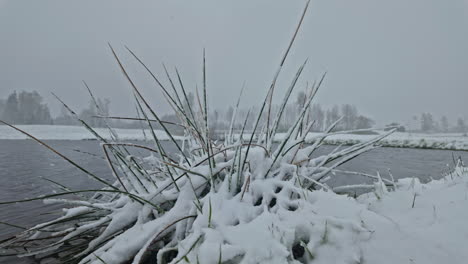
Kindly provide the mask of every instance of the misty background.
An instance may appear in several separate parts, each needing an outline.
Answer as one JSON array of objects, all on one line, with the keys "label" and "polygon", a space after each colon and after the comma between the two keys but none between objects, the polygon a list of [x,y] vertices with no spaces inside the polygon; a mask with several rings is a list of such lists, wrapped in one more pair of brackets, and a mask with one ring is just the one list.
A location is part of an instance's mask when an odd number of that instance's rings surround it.
[{"label": "misty background", "polygon": [[[48,106],[51,120],[59,117],[62,112],[61,106],[49,93],[54,92],[79,113],[89,109],[89,96],[81,80],[85,80],[98,98],[109,101],[109,112],[114,115],[135,116],[135,107],[130,88],[111,55],[107,42],[113,44],[142,92],[150,98],[153,106],[159,110],[169,110],[157,86],[123,48],[128,45],[159,77],[164,75],[161,63],[165,63],[171,71],[177,65],[188,89],[194,91],[195,85],[201,83],[202,50],[206,47],[209,99],[211,107],[224,113],[229,111],[227,105],[234,105],[242,84],[247,83],[241,105],[244,109],[257,105],[263,98],[300,15],[304,1],[254,0],[218,1],[214,0],[190,1],[175,0],[157,1],[84,0],[80,1],[32,1],[0,0],[0,96],[4,101],[15,91],[37,91]],[[303,87],[317,79],[327,70],[328,76],[317,98],[325,113],[336,105],[354,105],[362,116],[372,119],[378,126],[394,122],[422,128],[422,119],[431,119],[441,124],[444,115],[454,128],[460,120],[467,122],[468,112],[465,106],[468,92],[468,0],[442,1],[438,0],[392,1],[358,0],[316,0],[311,3],[310,14],[306,19],[278,85],[277,94],[283,94],[298,67],[308,57],[309,62],[299,84]]]}]

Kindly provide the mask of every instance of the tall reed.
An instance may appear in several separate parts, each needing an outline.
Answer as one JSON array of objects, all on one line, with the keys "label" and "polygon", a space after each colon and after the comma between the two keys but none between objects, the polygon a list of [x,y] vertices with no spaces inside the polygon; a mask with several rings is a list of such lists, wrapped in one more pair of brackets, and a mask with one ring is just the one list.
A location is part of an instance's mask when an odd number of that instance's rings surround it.
[{"label": "tall reed", "polygon": [[[275,115],[272,110],[272,101],[277,81],[301,27],[309,5],[308,1],[298,23],[255,119],[252,131],[246,135],[245,128],[247,119],[238,121],[235,113],[232,118],[230,128],[223,142],[215,141],[210,133],[206,58],[203,52],[203,75],[202,96],[197,96],[197,104],[191,103],[179,71],[170,72],[164,65],[164,73],[171,86],[166,87],[155,73],[130,49],[126,49],[151,77],[160,89],[179,120],[176,125],[184,128],[184,140],[175,140],[168,126],[175,124],[163,121],[137,86],[123,64],[120,57],[111,45],[108,45],[122,73],[132,88],[140,117],[131,119],[143,121],[150,130],[149,138],[154,146],[123,142],[114,133],[112,140],[107,140],[82,120],[63,102],[64,106],[99,140],[110,168],[115,178],[115,182],[109,182],[78,164],[27,132],[7,123],[3,123],[27,135],[61,157],[97,182],[105,185],[104,189],[71,190],[60,184],[62,192],[25,200],[0,203],[4,204],[43,200],[49,203],[62,203],[68,207],[62,217],[34,226],[0,243],[4,255],[31,256],[41,259],[52,259],[61,263],[202,263],[198,258],[207,258],[207,251],[216,257],[217,263],[239,263],[249,257],[249,249],[238,243],[233,248],[223,232],[228,229],[240,228],[267,215],[281,215],[283,211],[300,217],[309,206],[311,193],[320,189],[334,192],[326,183],[337,172],[364,176],[391,186],[393,181],[372,175],[338,170],[339,166],[374,148],[375,143],[393,131],[380,135],[369,141],[345,147],[340,147],[324,155],[318,155],[316,151],[340,121],[334,123],[311,144],[305,144],[306,137],[313,124],[313,116],[309,116],[312,101],[323,83],[326,74],[310,89],[302,109],[287,133],[281,134],[277,133],[285,109],[308,61],[300,65]],[[288,242],[279,236],[277,240],[291,250],[291,255],[284,257],[292,262],[296,257],[297,246],[306,245],[310,233]],[[132,148],[144,149],[152,153],[149,166],[143,159],[133,157],[130,153]],[[155,124],[162,128],[177,151],[171,154],[155,129]],[[335,192],[371,187],[375,185],[335,186]],[[241,132],[235,133],[232,127],[237,121],[244,124]],[[216,231],[221,239],[213,239]],[[233,112],[238,112],[239,100]],[[314,255],[306,248],[310,258]],[[67,195],[75,198],[61,198]]]}]

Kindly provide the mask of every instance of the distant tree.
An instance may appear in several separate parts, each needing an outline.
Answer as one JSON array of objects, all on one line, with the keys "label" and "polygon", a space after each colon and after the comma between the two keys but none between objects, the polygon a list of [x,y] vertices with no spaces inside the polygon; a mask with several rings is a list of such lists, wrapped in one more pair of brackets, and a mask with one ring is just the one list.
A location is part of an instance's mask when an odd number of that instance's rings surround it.
[{"label": "distant tree", "polygon": [[216,110],[211,114],[209,116],[209,132],[213,135],[215,135],[216,131],[221,127],[218,127],[219,112]]},{"label": "distant tree", "polygon": [[342,124],[342,128],[346,130],[350,130],[355,128],[355,123],[358,116],[357,108],[355,106],[348,104],[344,104],[342,107],[342,113],[343,119]]},{"label": "distant tree", "polygon": [[325,114],[323,110],[322,109],[320,104],[314,104],[311,109],[310,114],[310,119],[314,120],[315,121],[314,125],[312,129],[316,131],[323,131],[324,127],[325,119]]},{"label": "distant tree", "polygon": [[61,108],[60,113],[54,120],[54,124],[59,125],[77,125],[79,124],[77,120],[70,114],[69,110],[67,110],[65,106],[62,105]]},{"label": "distant tree", "polygon": [[436,120],[434,120],[433,124],[433,128],[432,130],[436,132],[440,132],[441,130],[440,123]]},{"label": "distant tree", "polygon": [[43,103],[43,99],[41,95],[36,91],[28,92],[24,91],[18,94],[19,116],[17,123],[22,124],[52,124],[52,120],[49,109],[47,105]]},{"label": "distant tree", "polygon": [[297,100],[294,104],[290,104],[286,105],[284,110],[283,111],[282,118],[279,125],[279,131],[282,132],[287,131],[293,124],[296,119],[298,112],[299,106]]},{"label": "distant tree", "polygon": [[435,126],[432,114],[428,113],[423,113],[421,116],[421,131],[426,132],[433,131],[435,127]]},{"label": "distant tree", "polygon": [[467,128],[463,119],[464,118],[458,118],[457,121],[456,132],[460,132],[463,133],[467,132]]},{"label": "distant tree", "polygon": [[95,103],[94,100],[90,100],[87,108],[83,109],[79,115],[79,117],[92,127],[104,127],[106,123],[106,120],[102,118],[96,118],[96,116],[109,116],[110,102],[111,101],[107,99],[101,100],[103,99],[98,98]]},{"label": "distant tree", "polygon": [[257,107],[254,107],[250,109],[239,109],[237,114],[239,122],[239,127],[243,126],[244,122],[246,122],[245,126],[245,130],[248,131],[252,129],[253,129],[254,124],[255,120],[255,117],[257,117],[258,111],[256,108]]},{"label": "distant tree", "polygon": [[187,100],[186,100],[184,95],[184,100],[182,100],[183,106],[184,111],[187,113],[191,113],[190,108],[191,108],[193,113],[195,114],[195,109],[197,109],[197,105],[195,103],[195,98],[192,92],[189,92],[187,95]]},{"label": "distant tree", "polygon": [[225,117],[226,121],[231,122],[232,118],[234,114],[234,109],[231,105],[226,112],[226,113]]},{"label": "distant tree", "polygon": [[16,91],[13,92],[13,93],[9,95],[4,106],[4,108],[2,114],[2,120],[3,120],[9,123],[17,123],[19,120],[19,115],[20,117],[19,110],[18,99]]},{"label": "distant tree", "polygon": [[303,91],[299,91],[298,95],[297,93],[296,103],[298,111],[299,113],[301,110],[304,106],[306,102],[307,97],[305,92]]},{"label": "distant tree", "polygon": [[440,130],[445,133],[447,133],[449,130],[449,122],[447,117],[446,116],[442,116],[440,120]]},{"label": "distant tree", "polygon": [[0,100],[0,118],[3,112],[3,110],[5,106],[5,100],[1,99]]},{"label": "distant tree", "polygon": [[374,121],[371,119],[362,115],[359,115],[356,120],[355,124],[355,128],[358,129],[365,129],[370,128],[374,125]]},{"label": "distant tree", "polygon": [[326,125],[327,129],[329,127],[336,121],[340,118],[339,113],[339,109],[337,105],[334,105],[332,108],[332,109],[327,110],[326,115]]},{"label": "distant tree", "polygon": [[37,119],[40,123],[41,124],[53,124],[53,120],[51,116],[49,108],[48,109],[47,105],[43,105],[39,107],[37,111]]},{"label": "distant tree", "polygon": [[43,99],[36,91],[30,92],[23,91],[17,95],[16,91],[11,94],[8,97],[2,108],[1,118],[6,121],[11,123],[18,124],[51,124],[52,120],[49,109],[47,105],[43,103]]}]

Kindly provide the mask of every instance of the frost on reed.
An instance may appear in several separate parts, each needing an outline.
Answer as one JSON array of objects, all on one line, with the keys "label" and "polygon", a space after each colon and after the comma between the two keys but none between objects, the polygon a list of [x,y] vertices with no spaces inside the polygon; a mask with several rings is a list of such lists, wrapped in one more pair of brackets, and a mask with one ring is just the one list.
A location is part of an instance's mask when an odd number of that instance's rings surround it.
[{"label": "frost on reed", "polygon": [[[103,150],[116,181],[111,183],[85,169],[39,140],[31,137],[63,158],[106,187],[102,189],[73,191],[58,183],[62,192],[27,200],[43,200],[49,203],[62,203],[68,206],[62,217],[35,226],[0,243],[4,255],[32,256],[63,263],[305,263],[315,258],[314,248],[320,245],[330,243],[342,248],[339,255],[346,259],[359,259],[349,241],[359,238],[364,229],[357,223],[349,223],[320,215],[314,211],[315,193],[334,193],[327,183],[338,166],[373,148],[375,143],[387,135],[381,135],[369,141],[345,147],[340,147],[325,155],[317,155],[316,151],[339,121],[332,125],[310,145],[303,142],[313,123],[313,116],[309,116],[311,103],[326,75],[307,92],[307,98],[293,125],[283,138],[275,137],[286,105],[306,63],[300,66],[289,87],[277,112],[272,112],[272,99],[277,79],[300,27],[307,9],[307,4],[257,116],[252,131],[244,134],[246,121],[243,130],[234,134],[232,128],[221,143],[210,138],[207,98],[205,55],[203,59],[203,90],[195,105],[191,105],[177,68],[174,75],[165,70],[170,86],[166,87],[132,51],[127,49],[154,79],[178,117],[185,132],[184,140],[178,141],[170,137],[177,150],[176,154],[167,151],[154,132],[149,136],[155,145],[151,147],[119,141],[117,134],[112,141],[105,140],[84,122],[82,122],[101,142]],[[110,48],[121,70],[133,89],[141,118],[153,132],[153,124],[158,124],[169,134],[167,125],[151,107],[129,75],[114,50]],[[130,155],[130,148],[143,148],[153,153],[150,157],[138,158]],[[335,186],[335,191],[345,191],[375,185]],[[381,185],[393,182],[373,175],[360,174],[374,179]],[[235,113],[231,122],[237,122]],[[336,232],[341,234],[337,240]],[[351,228],[342,228],[348,224]]]}]

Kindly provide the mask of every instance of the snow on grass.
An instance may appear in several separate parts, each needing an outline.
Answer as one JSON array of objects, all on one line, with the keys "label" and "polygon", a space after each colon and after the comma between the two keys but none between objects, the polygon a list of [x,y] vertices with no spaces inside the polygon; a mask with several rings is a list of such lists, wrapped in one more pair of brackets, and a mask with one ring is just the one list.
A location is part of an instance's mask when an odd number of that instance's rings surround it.
[{"label": "snow on grass", "polygon": [[[89,130],[82,126],[45,125],[18,125],[17,127],[25,131],[42,140],[82,140],[97,139]],[[145,140],[145,135],[141,129],[113,129],[119,136],[120,140]],[[21,139],[28,139],[29,137],[5,125],[0,125],[0,139],[16,140]],[[95,128],[96,132],[98,133],[106,139],[111,139],[110,131],[106,128]],[[164,131],[158,130],[154,130],[160,140],[169,140],[168,136]],[[147,137],[151,134],[150,130],[146,128],[145,132]]]},{"label": "snow on grass", "polygon": [[[324,134],[317,135],[311,144],[305,144],[308,133],[313,124],[309,109],[312,101],[325,76],[305,93],[305,102],[288,133],[276,135],[286,105],[306,63],[300,67],[277,113],[270,112],[274,86],[288,53],[289,47],[282,60],[257,116],[252,134],[244,140],[242,132],[236,140],[231,130],[223,142],[210,138],[206,88],[205,81],[197,106],[190,106],[183,83],[176,71],[179,82],[173,82],[170,73],[166,73],[174,93],[168,91],[133,52],[128,50],[161,87],[185,131],[184,140],[178,141],[167,135],[177,148],[176,153],[167,153],[160,141],[161,131],[148,131],[154,148],[125,143],[115,139],[98,138],[106,154],[106,158],[116,180],[111,183],[80,166],[38,139],[34,139],[95,180],[107,186],[103,189],[71,190],[61,183],[55,183],[61,192],[21,201],[0,202],[0,205],[41,200],[50,203],[62,203],[68,206],[57,219],[28,228],[12,238],[0,241],[0,255],[32,256],[53,263],[134,264],[199,263],[203,264],[310,263],[326,264],[333,263],[464,263],[468,257],[464,242],[467,238],[466,213],[468,173],[460,163],[453,173],[438,181],[434,181],[424,185],[413,179],[404,179],[397,182],[382,178],[378,175],[366,175],[376,181],[370,186],[374,191],[356,199],[335,193],[327,184],[337,167],[373,148],[393,131],[365,138],[348,146],[320,155],[316,150],[336,133],[331,132],[339,121],[331,125]],[[136,86],[112,47],[112,52],[122,72],[134,91],[137,104],[149,128],[156,122],[166,131],[167,129]],[[150,158],[131,156],[126,147],[142,147],[152,152]],[[308,6],[309,0],[295,32],[299,30]],[[97,132],[83,123],[92,135],[98,136]],[[363,186],[336,186],[348,190]],[[205,58],[203,59],[203,75],[205,80]],[[22,130],[5,123],[10,129]],[[296,33],[288,46],[293,44]]]},{"label": "snow on grass", "polygon": [[[346,207],[352,199],[334,194],[327,185],[337,167],[365,152],[372,150],[377,142],[392,132],[376,136],[370,140],[323,154],[316,153],[322,142],[304,145],[304,140],[314,123],[309,110],[315,96],[325,77],[306,90],[304,103],[299,114],[294,119],[293,125],[278,144],[273,144],[287,104],[307,61],[301,65],[291,83],[279,109],[274,113],[270,112],[275,84],[288,52],[283,57],[255,121],[252,135],[246,140],[233,138],[232,133],[222,142],[211,137],[207,102],[206,82],[203,86],[203,100],[197,98],[198,104],[191,106],[179,76],[179,92],[174,85],[172,94],[157,80],[184,130],[184,140],[178,141],[168,135],[177,150],[169,154],[160,141],[157,130],[147,134],[154,146],[150,148],[136,144],[127,144],[113,136],[110,140],[100,137],[98,132],[81,120],[82,124],[99,140],[116,181],[110,182],[80,166],[39,139],[34,139],[93,179],[105,185],[105,189],[71,190],[62,183],[55,183],[60,192],[20,201],[0,202],[0,205],[39,200],[67,205],[63,215],[54,220],[28,228],[16,236],[0,242],[0,253],[34,257],[47,260],[53,259],[62,263],[122,264],[127,263],[232,263],[299,263],[315,259],[332,257],[337,261],[360,260],[361,254],[355,244],[369,236],[357,220],[342,218],[355,211]],[[122,72],[132,86],[137,104],[149,128],[156,122],[167,132],[165,125],[135,85],[116,53],[110,48]],[[145,148],[152,153],[149,158],[132,156],[127,148]],[[324,138],[338,125],[337,121],[328,128]],[[7,126],[25,134],[21,129],[3,122]],[[168,72],[169,83],[175,84]],[[303,21],[306,7],[297,29]],[[142,62],[129,50],[131,54],[144,66]],[[288,47],[293,45],[295,34]],[[386,185],[393,183],[385,178]],[[359,209],[365,206],[355,203]],[[202,70],[205,77],[205,63]]]},{"label": "snow on grass", "polygon": [[[355,199],[328,191],[314,191],[297,200],[292,205],[290,200],[285,198],[291,195],[291,190],[284,188],[276,194],[271,193],[270,199],[275,197],[280,204],[269,206],[269,202],[261,204],[255,209],[215,195],[211,197],[213,212],[211,223],[216,227],[209,227],[207,218],[193,224],[197,231],[193,235],[192,243],[198,235],[204,234],[205,242],[197,251],[187,255],[189,259],[199,259],[201,263],[218,263],[218,258],[225,262],[236,256],[243,256],[243,263],[311,263],[315,264],[344,263],[377,263],[381,264],[406,263],[436,264],[441,263],[465,263],[468,256],[466,245],[468,238],[468,227],[465,223],[468,219],[468,169],[459,165],[452,173],[442,179],[423,184],[412,178],[401,179],[396,183],[397,189],[390,192],[385,190],[368,193]],[[270,190],[277,188],[274,183],[261,182],[261,189]],[[252,193],[258,192],[257,186],[251,185]],[[178,247],[190,248],[188,243]],[[248,201],[257,197],[243,198]],[[297,209],[291,210],[291,206]]]},{"label": "snow on grass", "polygon": [[359,202],[368,208],[363,211],[359,212],[363,226],[372,232],[369,240],[360,244],[364,257],[365,263],[377,263],[381,264],[400,263],[422,263],[426,264],[447,263],[466,263],[468,256],[467,246],[468,236],[468,228],[466,224],[468,219],[468,169],[459,165],[453,172],[440,180],[434,180],[426,184],[422,184],[416,179],[409,178],[398,180],[396,191],[387,193],[378,198],[372,193],[365,194],[358,198]]},{"label": "snow on grass", "polygon": [[[186,196],[178,199],[173,210],[149,222],[147,218],[152,208],[126,202],[122,198],[114,202],[118,207],[111,216],[101,218],[100,222],[83,225],[72,232],[68,236],[84,232],[114,218],[104,233],[112,234],[137,220],[135,225],[94,253],[100,257],[89,255],[81,263],[88,261],[92,263],[122,263],[136,255],[132,263],[138,263],[145,254],[143,249],[150,247],[158,236],[178,237],[182,238],[184,234],[173,230],[190,230],[184,239],[161,251],[152,263],[246,263],[311,263],[315,264],[342,263],[377,263],[381,264],[406,263],[436,264],[441,263],[464,263],[467,258],[466,243],[468,236],[467,218],[468,186],[468,170],[459,163],[453,172],[441,179],[424,184],[413,178],[400,179],[396,184],[396,190],[388,191],[377,184],[375,191],[362,195],[356,199],[324,190],[311,191],[298,188],[289,182],[276,179],[254,179],[245,195],[230,196],[226,185],[202,198],[200,212],[192,206],[195,202],[190,188],[182,192]],[[67,210],[67,214],[59,220],[86,214],[92,210],[82,207]],[[200,179],[193,184],[197,187],[204,180]],[[36,229],[47,227],[47,223],[36,227]],[[95,245],[100,241],[93,241],[89,246]],[[256,156],[263,152],[258,148]]]}]

